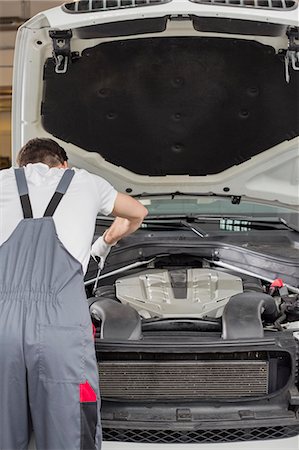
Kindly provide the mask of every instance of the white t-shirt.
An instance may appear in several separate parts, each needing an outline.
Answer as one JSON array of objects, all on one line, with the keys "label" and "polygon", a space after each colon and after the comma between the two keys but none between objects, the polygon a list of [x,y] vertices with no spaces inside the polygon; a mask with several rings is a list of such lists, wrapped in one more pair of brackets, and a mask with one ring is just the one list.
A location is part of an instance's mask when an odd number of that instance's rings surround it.
[{"label": "white t-shirt", "polygon": [[[67,191],[53,216],[59,238],[69,252],[82,264],[84,273],[86,272],[90,255],[90,249],[94,233],[96,217],[98,213],[108,216],[113,210],[117,192],[106,180],[82,169],[75,169],[75,174]],[[41,218],[65,170],[58,168],[50,168],[41,162],[24,166],[34,218]],[[8,239],[18,223],[24,218],[20,202],[13,168],[0,171],[0,245]]]}]

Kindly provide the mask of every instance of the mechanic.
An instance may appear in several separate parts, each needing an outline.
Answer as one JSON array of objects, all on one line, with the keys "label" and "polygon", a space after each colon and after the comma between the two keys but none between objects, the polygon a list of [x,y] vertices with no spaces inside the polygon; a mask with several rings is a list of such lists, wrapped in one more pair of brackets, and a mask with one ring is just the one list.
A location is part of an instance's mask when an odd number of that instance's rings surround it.
[{"label": "mechanic", "polygon": [[120,239],[135,231],[140,225],[147,212],[143,205],[129,196],[118,192],[105,180],[82,169],[68,169],[66,151],[52,139],[38,138],[29,141],[19,152],[17,162],[20,167],[0,171],[0,385],[0,450],[27,450],[32,427],[35,434],[37,450],[99,450],[101,445],[100,402],[98,376],[91,322],[84,286],[83,277],[87,269],[97,213],[116,217],[109,229],[95,242],[92,254],[100,257],[102,266],[112,246]]}]

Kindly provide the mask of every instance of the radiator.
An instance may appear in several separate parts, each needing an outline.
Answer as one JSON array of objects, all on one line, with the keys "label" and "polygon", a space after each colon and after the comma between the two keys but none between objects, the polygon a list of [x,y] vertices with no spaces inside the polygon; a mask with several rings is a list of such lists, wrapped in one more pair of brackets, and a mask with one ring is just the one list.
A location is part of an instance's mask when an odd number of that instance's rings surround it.
[{"label": "radiator", "polygon": [[187,399],[191,400],[236,398],[264,396],[268,394],[268,387],[269,369],[267,361],[227,361],[126,361],[104,361],[99,363],[100,388],[102,397],[129,400],[168,400]]}]

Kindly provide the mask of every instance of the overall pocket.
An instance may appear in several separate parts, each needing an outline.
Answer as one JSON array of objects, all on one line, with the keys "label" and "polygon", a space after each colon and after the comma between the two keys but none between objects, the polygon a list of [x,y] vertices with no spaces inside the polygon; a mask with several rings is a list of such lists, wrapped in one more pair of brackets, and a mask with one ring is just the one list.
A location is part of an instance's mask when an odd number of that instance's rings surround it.
[{"label": "overall pocket", "polygon": [[86,376],[85,371],[85,348],[87,343],[89,328],[81,325],[73,326],[40,325],[39,354],[39,375],[41,379],[52,382],[75,383],[80,383],[84,382]]}]

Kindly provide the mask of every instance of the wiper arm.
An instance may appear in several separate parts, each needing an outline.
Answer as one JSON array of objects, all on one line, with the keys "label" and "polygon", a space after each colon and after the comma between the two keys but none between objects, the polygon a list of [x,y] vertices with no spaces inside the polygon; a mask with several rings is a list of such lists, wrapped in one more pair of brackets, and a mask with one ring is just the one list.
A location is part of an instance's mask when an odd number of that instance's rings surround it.
[{"label": "wiper arm", "polygon": [[[169,225],[173,225],[173,227],[179,227],[184,226],[192,230],[196,234],[201,237],[208,236],[208,233],[202,229],[194,226],[194,223],[216,222],[225,220],[240,221],[241,223],[231,224],[238,226],[248,226],[256,224],[269,225],[281,224],[292,231],[299,232],[299,227],[291,224],[281,217],[270,218],[264,217],[258,218],[255,216],[246,216],[224,215],[226,216],[210,215],[184,214],[170,214],[166,215],[149,215],[144,221],[142,227],[147,229],[146,225],[155,224],[161,226],[169,227]],[[107,226],[109,225],[109,222],[113,222],[114,217],[108,216],[98,216],[96,221],[101,222]],[[192,221],[193,224],[189,223],[188,220]]]},{"label": "wiper arm", "polygon": [[[187,222],[188,218],[193,220],[192,216],[185,215],[179,216],[151,216],[151,219],[145,219],[139,228],[145,229],[143,228],[148,228],[165,229],[174,230],[179,229],[183,227],[190,229],[193,233],[202,238],[209,235],[203,229],[193,225]],[[114,219],[114,218],[103,216],[105,217],[99,216],[97,218],[97,224],[102,222],[105,226],[109,226]]]},{"label": "wiper arm", "polygon": [[280,223],[284,224],[286,227],[293,231],[298,232],[299,232],[299,228],[295,227],[296,226],[291,225],[284,219],[280,217],[279,219]]},{"label": "wiper arm", "polygon": [[156,228],[179,229],[183,227],[190,229],[193,233],[202,238],[208,236],[208,233],[201,228],[192,224],[191,224],[186,220],[188,216],[183,216],[182,215],[183,219],[179,220],[172,217],[168,219],[167,218],[152,220],[147,219],[142,223],[141,228],[152,228],[150,227]]},{"label": "wiper arm", "polygon": [[150,193],[146,193],[146,192],[134,195],[131,197],[138,199],[146,198],[165,197],[170,197],[173,199],[176,197],[204,197],[225,198],[230,199],[232,204],[239,204],[241,201],[242,196],[227,194],[218,194],[210,192],[202,193],[191,193],[185,192],[175,191],[173,192]]},{"label": "wiper arm", "polygon": [[192,231],[198,236],[202,238],[208,236],[208,232],[207,234],[203,229],[196,226],[192,225],[186,221],[185,220],[181,220],[183,221],[180,221],[181,225],[185,226],[185,227],[190,229]]},{"label": "wiper arm", "polygon": [[269,217],[258,218],[255,216],[233,216],[235,215],[229,216],[204,216],[198,215],[193,217],[194,222],[208,222],[223,221],[228,220],[240,222],[235,224],[233,223],[230,225],[243,226],[258,225],[258,224],[265,225],[270,225],[281,224],[292,231],[299,232],[299,228],[295,226],[288,223],[285,219],[281,217],[277,217],[273,218]]},{"label": "wiper arm", "polygon": [[188,197],[218,197],[231,198],[234,196],[227,194],[216,194],[211,192],[201,193],[192,193],[194,192],[187,193],[189,192],[173,191],[175,192],[170,192],[150,193],[145,192],[138,194],[132,196],[135,198],[149,198],[169,196],[173,198],[177,196]]}]

